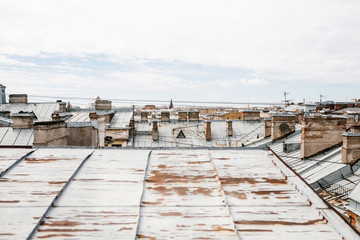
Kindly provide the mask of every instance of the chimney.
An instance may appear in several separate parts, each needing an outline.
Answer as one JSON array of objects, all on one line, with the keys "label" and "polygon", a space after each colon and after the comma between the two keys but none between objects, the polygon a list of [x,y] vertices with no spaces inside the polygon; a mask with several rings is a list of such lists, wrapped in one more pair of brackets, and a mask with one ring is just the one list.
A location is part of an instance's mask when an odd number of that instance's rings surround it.
[{"label": "chimney", "polygon": [[112,102],[108,100],[96,100],[95,103],[95,110],[111,110],[112,108]]},{"label": "chimney", "polygon": [[189,121],[199,121],[199,111],[190,111],[188,112],[189,116]]},{"label": "chimney", "polygon": [[130,125],[129,123],[130,129],[130,136],[134,137],[135,135],[135,123],[134,118],[131,118],[130,121]]},{"label": "chimney", "polygon": [[342,157],[342,163],[349,164],[353,164],[358,160],[360,159],[360,133],[356,133],[346,132],[343,134],[343,138]]},{"label": "chimney", "polygon": [[6,87],[4,85],[0,84],[0,104],[6,104],[6,98],[5,89]]},{"label": "chimney", "polygon": [[27,94],[13,94],[9,95],[9,103],[28,103],[28,99]]},{"label": "chimney", "polygon": [[270,119],[268,118],[269,119],[264,119],[264,137],[272,136],[271,135],[271,127],[272,123],[271,122],[271,117]]},{"label": "chimney", "polygon": [[101,148],[103,148],[105,145],[106,127],[105,117],[99,117],[97,118],[98,126],[98,146]]},{"label": "chimney", "polygon": [[35,114],[32,112],[21,112],[19,113],[15,113],[11,115],[11,117],[13,121],[13,126],[12,124],[13,129],[28,129],[32,127],[34,122]]},{"label": "chimney", "polygon": [[210,141],[211,139],[211,123],[212,122],[208,121],[203,122],[205,123],[205,129],[204,127],[205,133],[205,135],[206,141]]},{"label": "chimney", "polygon": [[242,119],[246,121],[257,120],[261,119],[260,118],[260,111],[258,110],[243,110],[241,114],[242,115]]},{"label": "chimney", "polygon": [[68,110],[66,106],[66,103],[64,102],[59,102],[59,110],[63,112],[68,112]]},{"label": "chimney", "polygon": [[141,121],[144,122],[148,121],[148,111],[141,111]]},{"label": "chimney", "polygon": [[34,123],[34,140],[33,145],[36,146],[64,146],[68,145],[68,138],[67,134],[66,123],[63,121],[49,121],[45,122],[38,122]]},{"label": "chimney", "polygon": [[52,116],[52,121],[60,121],[61,119],[60,114],[59,116],[59,111],[55,111],[53,112],[51,118]]},{"label": "chimney", "polygon": [[155,120],[151,123],[153,123],[152,132],[152,137],[153,141],[158,141],[159,137],[158,122],[159,121]]},{"label": "chimney", "polygon": [[170,112],[168,111],[162,111],[161,114],[161,121],[164,122],[170,122]]},{"label": "chimney", "polygon": [[271,137],[272,141],[275,141],[282,138],[287,136],[295,131],[295,127],[296,117],[295,115],[285,114],[276,114],[278,115],[273,115],[271,121]]},{"label": "chimney", "polygon": [[232,121],[230,120],[226,120],[226,127],[227,135],[229,136],[233,136],[233,132]]},{"label": "chimney", "polygon": [[179,111],[178,114],[178,120],[181,121],[187,121],[188,116],[187,118],[187,112],[185,111]]},{"label": "chimney", "polygon": [[328,116],[317,115],[304,118],[304,123],[302,127],[301,140],[301,158],[305,158],[310,157],[323,151],[336,146],[342,143],[343,139],[342,135],[346,128],[347,119],[342,117]]}]

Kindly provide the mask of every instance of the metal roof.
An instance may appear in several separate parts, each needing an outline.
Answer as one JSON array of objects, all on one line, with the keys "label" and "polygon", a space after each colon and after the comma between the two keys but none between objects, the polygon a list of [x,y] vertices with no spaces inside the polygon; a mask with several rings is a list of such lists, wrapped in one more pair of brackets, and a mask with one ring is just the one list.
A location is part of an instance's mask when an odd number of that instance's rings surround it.
[{"label": "metal roof", "polygon": [[[24,239],[28,237],[38,239],[112,239],[116,238],[125,239],[147,238],[152,239],[186,238],[199,239],[339,239],[359,239],[358,235],[293,173],[275,157],[264,150],[159,150],[155,151],[141,150],[105,150],[41,148],[25,158],[19,161],[17,165],[0,178],[0,239]],[[27,151],[16,154],[4,150],[2,159],[8,159],[8,165]]]},{"label": "metal roof", "polygon": [[0,111],[9,111],[11,115],[12,114],[22,112],[20,111],[27,112],[34,112],[37,118],[37,121],[49,121],[52,119],[51,115],[55,110],[59,110],[59,103],[57,102],[51,102],[47,103],[45,102],[43,103],[18,103],[0,104]]},{"label": "metal roof", "polygon": [[0,127],[0,146],[32,146],[33,142],[33,129],[14,129],[11,127]]},{"label": "metal roof", "polygon": [[121,112],[116,112],[110,124],[109,128],[112,129],[120,129],[129,128],[129,124],[131,117],[132,119],[133,113],[132,111],[123,111]]},{"label": "metal roof", "polygon": [[[233,136],[227,136],[226,127],[226,120],[221,120],[217,121],[211,121],[211,141],[206,141],[204,133],[204,121],[182,122],[177,121],[165,122],[158,122],[159,136],[159,141],[153,141],[151,136],[152,124],[145,122],[136,122],[135,126],[136,130],[135,145],[132,141],[130,144],[136,147],[201,147],[232,147],[241,146],[242,143],[245,143],[263,136],[263,121],[251,121],[235,120],[232,122],[233,132]],[[179,130],[183,131],[185,138],[176,138]]]}]

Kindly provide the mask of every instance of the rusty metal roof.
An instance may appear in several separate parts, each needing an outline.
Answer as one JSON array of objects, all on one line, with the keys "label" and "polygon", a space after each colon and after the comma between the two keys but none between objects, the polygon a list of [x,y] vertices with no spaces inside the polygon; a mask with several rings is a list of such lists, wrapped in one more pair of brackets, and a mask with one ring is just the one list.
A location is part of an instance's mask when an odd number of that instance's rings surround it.
[{"label": "rusty metal roof", "polygon": [[264,150],[155,150],[102,150],[41,148],[21,160],[22,154],[27,154],[31,149],[16,153],[1,149],[0,160],[5,158],[6,165],[11,165],[16,158],[20,159],[19,163],[0,178],[0,239],[24,239],[28,237],[36,239],[112,239],[116,238],[125,239],[143,238],[148,239],[190,238],[195,239],[323,239],[359,238],[351,228],[290,170],[276,158]]}]

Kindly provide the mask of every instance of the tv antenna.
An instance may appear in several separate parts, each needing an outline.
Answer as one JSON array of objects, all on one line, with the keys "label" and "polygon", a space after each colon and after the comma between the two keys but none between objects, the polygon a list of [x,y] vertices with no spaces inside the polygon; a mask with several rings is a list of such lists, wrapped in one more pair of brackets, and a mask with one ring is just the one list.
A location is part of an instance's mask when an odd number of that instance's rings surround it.
[{"label": "tv antenna", "polygon": [[287,95],[291,93],[289,92],[283,92],[285,100],[284,99],[285,105],[286,108],[288,102],[290,101],[288,100],[287,99]]}]

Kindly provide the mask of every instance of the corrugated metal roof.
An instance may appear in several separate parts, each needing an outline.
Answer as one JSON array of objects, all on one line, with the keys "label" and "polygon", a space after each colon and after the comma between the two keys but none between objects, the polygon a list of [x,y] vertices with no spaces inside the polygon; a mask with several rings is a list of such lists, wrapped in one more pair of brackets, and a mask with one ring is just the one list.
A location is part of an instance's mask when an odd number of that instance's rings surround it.
[{"label": "corrugated metal roof", "polygon": [[[310,189],[288,170],[266,151],[258,150],[198,150],[190,151],[186,150],[156,151],[150,152],[146,150],[96,150],[85,163],[86,157],[91,154],[92,149],[39,149],[28,157],[0,179],[0,238],[24,239],[35,229],[34,239],[91,239],[95,238],[108,239],[129,239],[142,238],[155,239],[184,238],[234,239],[342,239],[331,226],[342,232],[344,238],[357,236],[341,219],[311,194]],[[46,211],[46,219],[37,227],[40,218]],[[53,202],[60,190],[62,194]],[[75,178],[68,182],[70,176]]]}]

